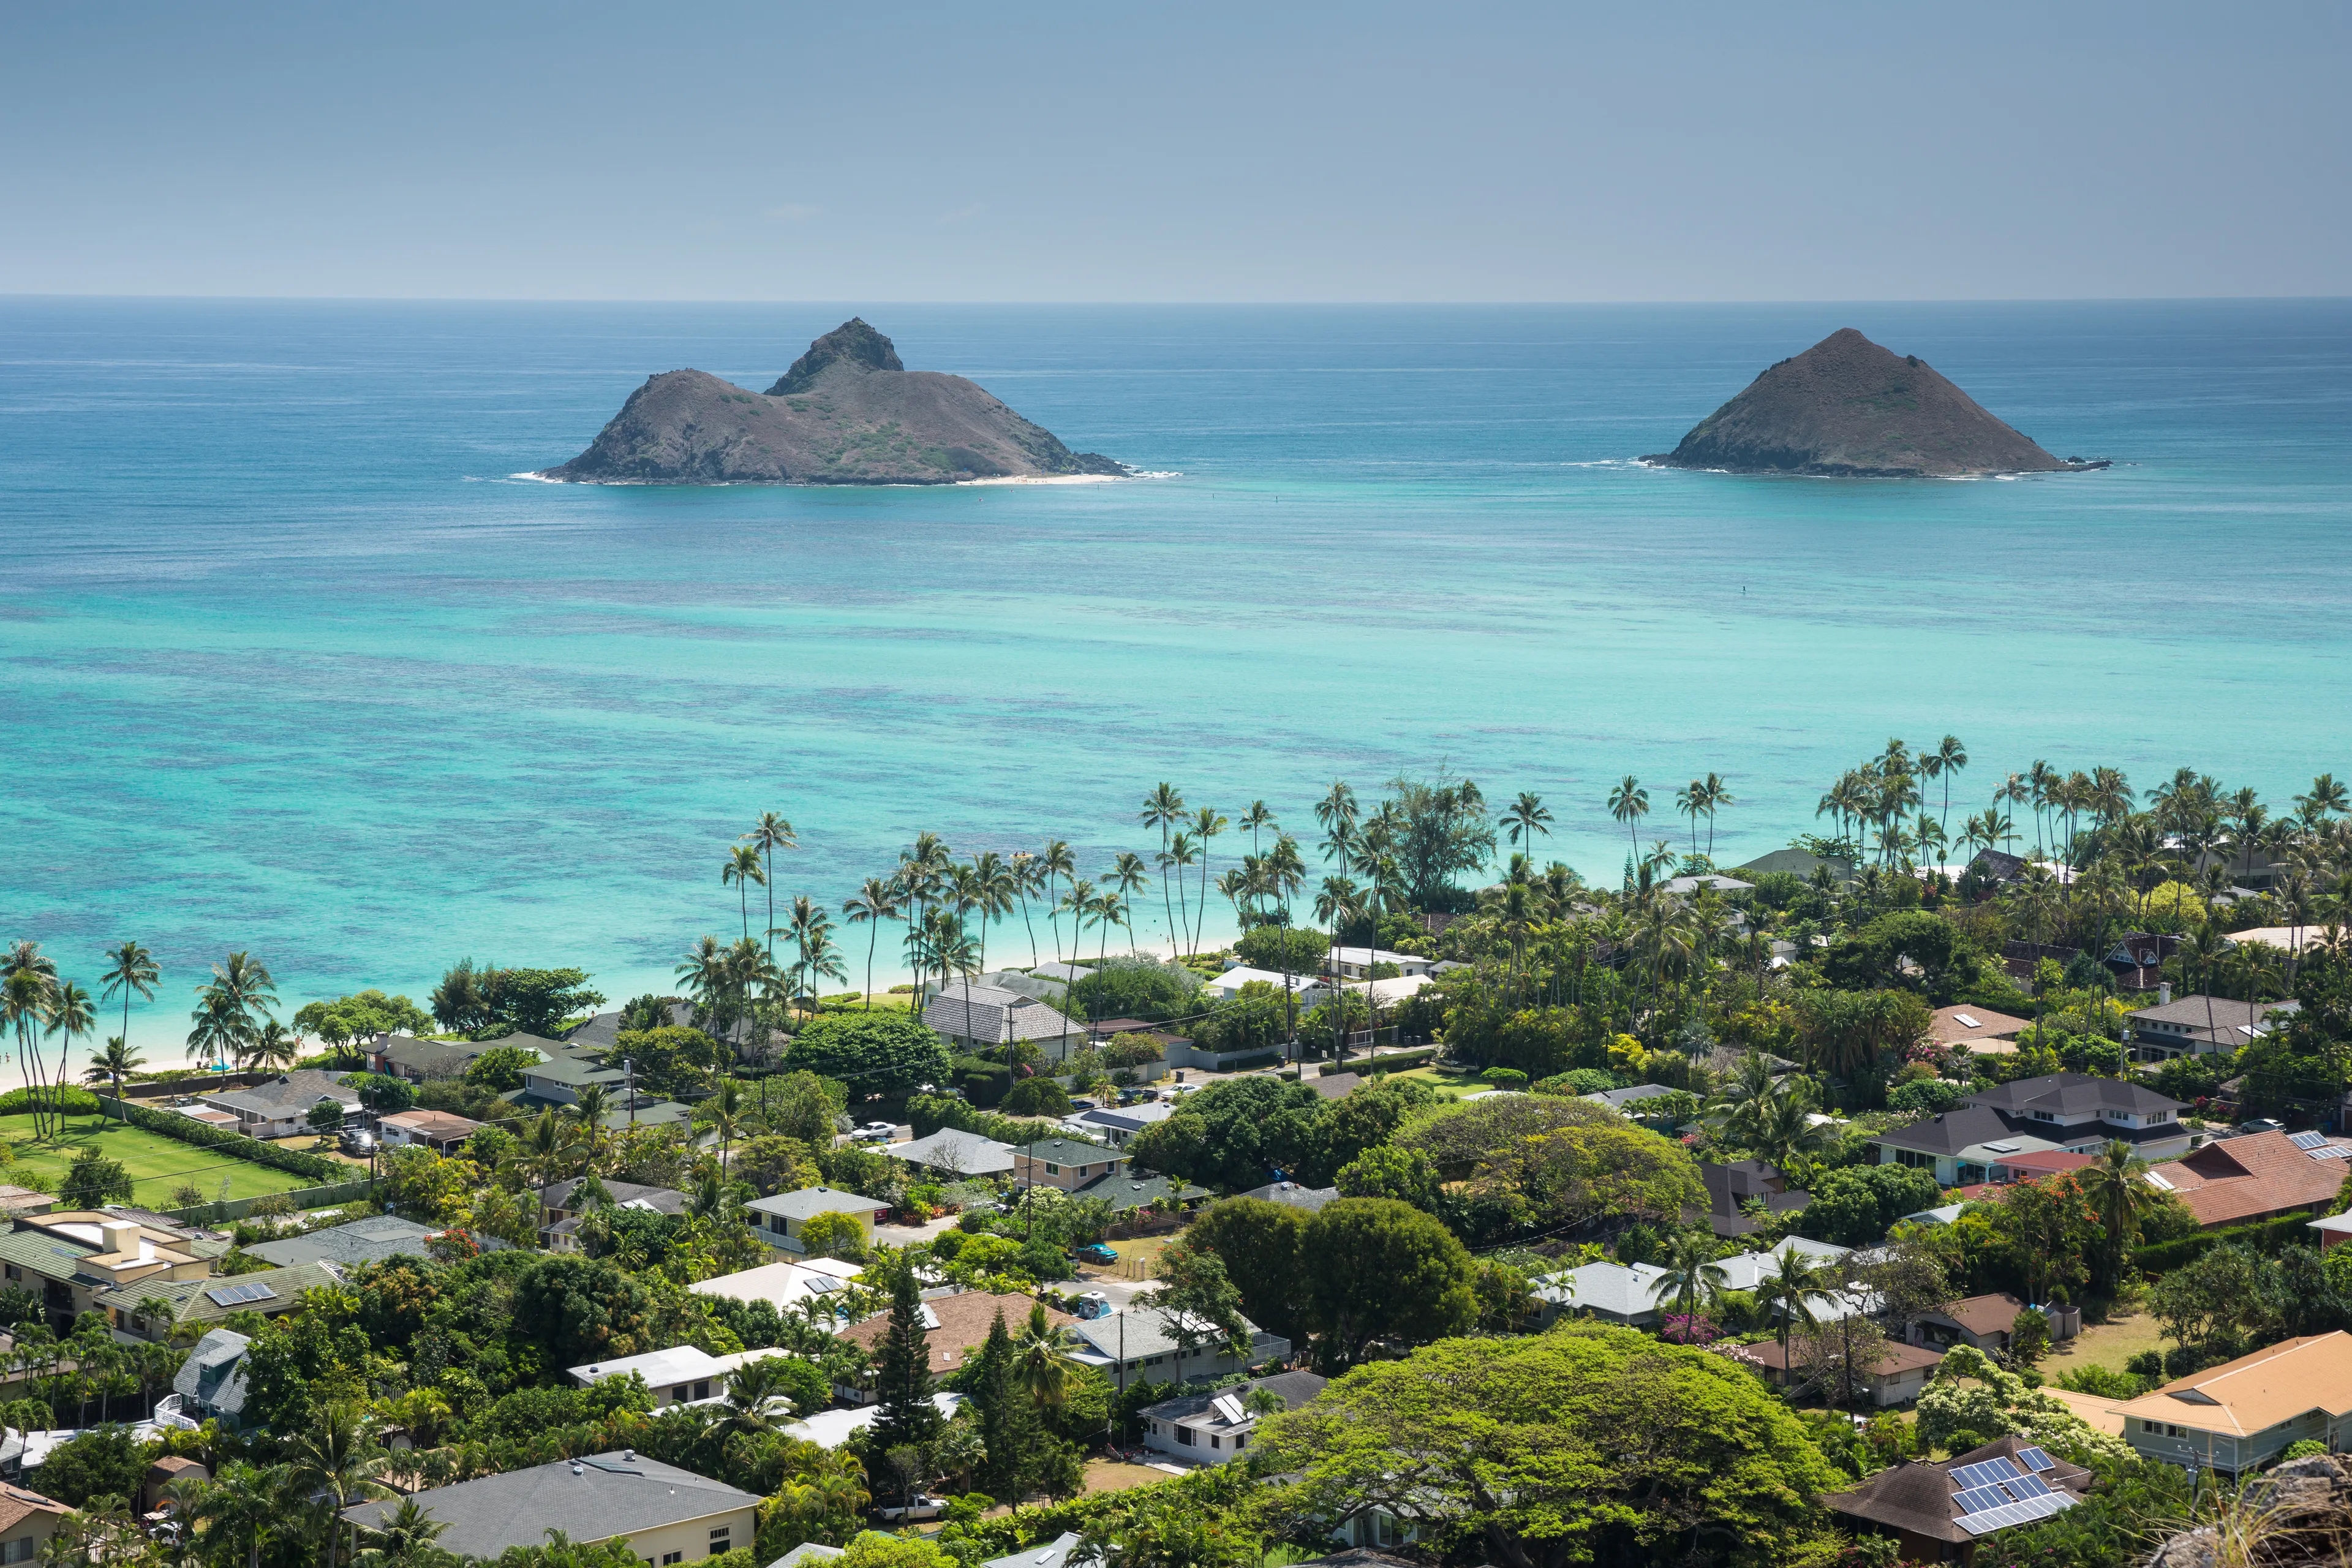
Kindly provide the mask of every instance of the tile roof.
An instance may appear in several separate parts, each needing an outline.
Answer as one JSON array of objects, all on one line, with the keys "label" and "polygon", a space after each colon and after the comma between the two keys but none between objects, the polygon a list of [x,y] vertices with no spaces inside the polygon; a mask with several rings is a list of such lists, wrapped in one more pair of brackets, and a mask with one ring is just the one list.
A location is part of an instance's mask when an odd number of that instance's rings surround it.
[{"label": "tile roof", "polygon": [[1204,1428],[1229,1428],[1252,1426],[1257,1417],[1245,1414],[1244,1420],[1235,1423],[1214,1410],[1216,1400],[1228,1397],[1245,1402],[1249,1394],[1262,1389],[1282,1398],[1286,1410],[1296,1410],[1312,1402],[1328,1384],[1326,1377],[1302,1371],[1288,1371],[1225,1387],[1180,1394],[1145,1408],[1139,1413],[1148,1419],[1182,1423],[1208,1414],[1213,1418],[1202,1424]]},{"label": "tile roof", "polygon": [[2352,1412],[2352,1335],[2339,1331],[2291,1340],[2175,1381],[2116,1407],[2123,1416],[2158,1420],[2204,1431],[2247,1436],[2318,1407],[2337,1417]]},{"label": "tile roof", "polygon": [[[940,1376],[961,1369],[969,1353],[986,1342],[996,1316],[1002,1312],[1009,1331],[1017,1332],[1028,1321],[1037,1300],[1027,1295],[970,1291],[925,1299],[922,1305],[939,1325],[925,1331],[931,1373]],[[870,1352],[877,1350],[887,1330],[891,1314],[887,1310],[842,1330],[837,1337],[856,1343]],[[1047,1321],[1054,1326],[1077,1325],[1078,1320],[1048,1307]]]},{"label": "tile roof", "polygon": [[1927,1036],[1938,1044],[1948,1046],[1957,1044],[2001,1043],[2031,1026],[2031,1021],[1977,1006],[1956,1005],[1937,1009],[1933,1015]]},{"label": "tile roof", "polygon": [[[2271,1131],[2219,1140],[2152,1169],[2149,1174],[2174,1192],[2203,1226],[2209,1228],[2258,1216],[2331,1202],[2352,1167],[2345,1158],[2315,1158],[2286,1131]],[[2352,1141],[2329,1138],[2317,1145],[2325,1150],[2352,1146]]]},{"label": "tile roof", "polygon": [[37,1514],[47,1513],[62,1517],[74,1510],[40,1494],[17,1486],[0,1484],[0,1533],[4,1533]]},{"label": "tile roof", "polygon": [[404,1254],[421,1258],[426,1256],[425,1242],[440,1232],[432,1227],[396,1215],[377,1215],[255,1245],[247,1249],[249,1255],[281,1267],[328,1260],[350,1266],[371,1263]]},{"label": "tile roof", "polygon": [[[1883,1377],[1935,1366],[1942,1360],[1943,1352],[1930,1348],[1885,1341],[1868,1371]],[[1779,1373],[1787,1370],[1781,1347],[1776,1341],[1769,1340],[1738,1347],[1733,1357]]]},{"label": "tile roof", "polygon": [[2177,1113],[2188,1107],[2137,1083],[2077,1073],[2063,1072],[1997,1085],[1971,1094],[1969,1104],[2017,1114],[2032,1110],[2046,1110],[2064,1116],[2084,1116],[2106,1110],[2137,1113],[2164,1110]]},{"label": "tile roof", "polygon": [[900,1161],[926,1166],[949,1169],[964,1175],[1005,1173],[1013,1170],[1013,1147],[971,1131],[942,1127],[929,1136],[887,1147],[882,1152]]},{"label": "tile roof", "polygon": [[[1999,1458],[2014,1461],[2019,1450],[2036,1447],[2029,1438],[2010,1436],[1942,1461],[1908,1461],[1880,1471],[1847,1491],[1825,1495],[1821,1501],[1835,1511],[1936,1541],[1964,1544],[1976,1537],[1957,1522],[1962,1512],[1957,1498],[1961,1486],[1953,1472]],[[2053,1456],[2052,1468],[2036,1472],[2045,1486],[2072,1500],[2078,1500],[2093,1479],[2090,1472]]]},{"label": "tile roof", "polygon": [[299,1069],[239,1089],[200,1091],[209,1102],[269,1114],[274,1118],[309,1110],[322,1099],[333,1100],[350,1109],[361,1103],[358,1090],[341,1084],[335,1075],[314,1069]]},{"label": "tile roof", "polygon": [[[414,1500],[431,1518],[450,1526],[436,1544],[454,1553],[493,1558],[509,1547],[544,1546],[546,1527],[559,1524],[572,1540],[584,1544],[756,1507],[761,1499],[718,1481],[637,1455],[610,1452],[499,1474],[421,1493]],[[344,1510],[341,1518],[372,1528],[399,1505],[394,1501],[372,1501]]]},{"label": "tile roof", "polygon": [[2026,1310],[2027,1304],[2016,1296],[2005,1293],[1989,1293],[1949,1303],[1934,1315],[1944,1317],[1979,1337],[2011,1331],[2017,1314]]},{"label": "tile roof", "polygon": [[[668,1188],[600,1178],[600,1184],[617,1205],[625,1205],[634,1201],[645,1202],[659,1212],[667,1214],[684,1213],[686,1201],[682,1194]],[[570,1210],[570,1198],[584,1178],[575,1178],[550,1184],[541,1191],[541,1204],[550,1210]]]}]

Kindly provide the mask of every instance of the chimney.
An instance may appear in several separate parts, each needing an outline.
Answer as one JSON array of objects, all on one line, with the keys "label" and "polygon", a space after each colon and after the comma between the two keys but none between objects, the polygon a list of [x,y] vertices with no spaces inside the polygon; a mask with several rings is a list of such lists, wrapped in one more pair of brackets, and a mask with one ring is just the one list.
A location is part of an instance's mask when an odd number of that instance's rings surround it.
[{"label": "chimney", "polygon": [[141,1237],[141,1227],[133,1222],[109,1219],[99,1225],[101,1250],[112,1254],[136,1254]]},{"label": "chimney", "polygon": [[152,1240],[142,1236],[139,1238],[138,1250],[139,1261],[142,1263],[154,1261],[154,1247]]},{"label": "chimney", "polygon": [[2159,983],[2158,990],[2159,994],[2159,1005],[2168,1005],[2172,1001],[2170,982],[2167,981]]}]

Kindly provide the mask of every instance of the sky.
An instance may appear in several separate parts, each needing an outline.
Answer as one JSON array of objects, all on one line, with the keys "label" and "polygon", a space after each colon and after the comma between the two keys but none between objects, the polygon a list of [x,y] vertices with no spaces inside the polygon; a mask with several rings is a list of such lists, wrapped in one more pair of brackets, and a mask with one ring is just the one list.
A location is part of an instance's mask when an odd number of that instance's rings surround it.
[{"label": "sky", "polygon": [[1717,4],[1161,5],[563,4],[15,5],[0,25],[0,293],[547,299],[1114,301],[1559,301],[2305,296],[2352,293],[2352,7],[2335,3],[2068,5]]}]

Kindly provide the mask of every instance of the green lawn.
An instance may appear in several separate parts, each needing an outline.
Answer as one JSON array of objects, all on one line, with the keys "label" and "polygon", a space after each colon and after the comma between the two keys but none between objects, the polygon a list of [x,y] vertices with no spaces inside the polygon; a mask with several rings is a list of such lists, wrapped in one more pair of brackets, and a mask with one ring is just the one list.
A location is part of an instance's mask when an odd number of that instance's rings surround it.
[{"label": "green lawn", "polygon": [[157,1208],[172,1207],[171,1194],[184,1182],[203,1187],[208,1200],[220,1197],[222,1179],[227,1178],[230,1199],[250,1197],[311,1185],[306,1178],[95,1116],[68,1116],[59,1143],[36,1144],[31,1114],[0,1116],[0,1136],[15,1152],[14,1165],[0,1169],[0,1182],[11,1181],[11,1173],[41,1172],[53,1188],[76,1150],[95,1143],[125,1166],[136,1181],[133,1203]]},{"label": "green lawn", "polygon": [[1469,1094],[1492,1088],[1474,1074],[1434,1066],[1423,1066],[1389,1075],[1400,1079],[1411,1079],[1427,1085],[1445,1100],[1458,1100]]}]

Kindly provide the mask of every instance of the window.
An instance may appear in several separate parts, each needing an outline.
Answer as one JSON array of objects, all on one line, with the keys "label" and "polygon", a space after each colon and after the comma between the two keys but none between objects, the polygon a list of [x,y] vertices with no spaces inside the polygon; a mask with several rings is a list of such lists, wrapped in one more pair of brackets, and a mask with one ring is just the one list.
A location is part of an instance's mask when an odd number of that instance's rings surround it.
[{"label": "window", "polygon": [[1176,1441],[1182,1446],[1194,1446],[1197,1437],[1193,1429],[1179,1426],[1175,1430]]},{"label": "window", "polygon": [[671,1392],[671,1397],[674,1402],[684,1403],[688,1400],[690,1394],[689,1384],[678,1384]]},{"label": "window", "polygon": [[666,1565],[679,1563],[683,1559],[683,1551],[666,1552],[661,1560],[662,1564]]},{"label": "window", "polygon": [[1045,1173],[1049,1174],[1060,1174],[1060,1168],[1056,1163],[1047,1163],[1045,1166]]},{"label": "window", "polygon": [[1211,1446],[1213,1449],[1218,1449],[1222,1447],[1222,1437],[1213,1434],[1211,1436]]}]

